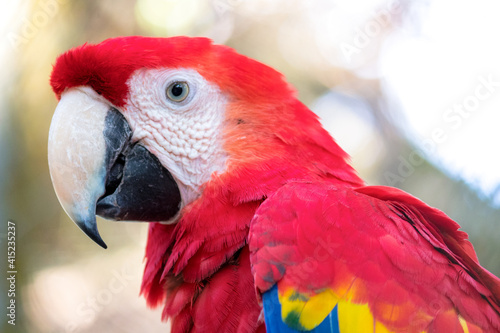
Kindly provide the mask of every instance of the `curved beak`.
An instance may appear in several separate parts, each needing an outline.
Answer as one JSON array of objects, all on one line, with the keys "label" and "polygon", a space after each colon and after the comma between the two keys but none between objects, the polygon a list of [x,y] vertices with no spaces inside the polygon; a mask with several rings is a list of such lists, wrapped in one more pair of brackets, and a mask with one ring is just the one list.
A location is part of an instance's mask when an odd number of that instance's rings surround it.
[{"label": "curved beak", "polygon": [[97,229],[95,209],[98,198],[105,193],[106,166],[105,161],[106,143],[103,135],[105,127],[105,118],[110,107],[101,101],[96,100],[89,89],[73,88],[64,93],[55,110],[49,132],[48,149],[49,170],[55,191],[60,203],[67,214],[83,232],[103,248],[107,248]]},{"label": "curved beak", "polygon": [[123,115],[89,87],[76,87],[64,92],[53,116],[49,134],[48,151],[49,169],[56,194],[64,210],[83,232],[103,248],[107,247],[97,231],[96,214],[108,219],[117,220],[156,221],[169,221],[179,213],[181,202],[180,191],[170,172],[162,166],[158,159],[140,144],[131,142],[132,130]]}]

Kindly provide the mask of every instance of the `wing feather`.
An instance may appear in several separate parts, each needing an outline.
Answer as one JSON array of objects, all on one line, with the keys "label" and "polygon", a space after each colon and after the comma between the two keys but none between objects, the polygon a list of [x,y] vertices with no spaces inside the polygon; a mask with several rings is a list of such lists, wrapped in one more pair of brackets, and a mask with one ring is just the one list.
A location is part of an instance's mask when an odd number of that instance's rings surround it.
[{"label": "wing feather", "polygon": [[[291,304],[290,291],[306,299],[313,299],[327,290],[337,297],[335,304],[326,303],[322,320],[329,316],[333,308],[337,309],[340,332],[359,332],[352,323],[360,320],[365,323],[370,322],[371,331],[411,332],[434,331],[461,332],[482,330],[488,332],[500,331],[499,280],[479,265],[476,255],[465,233],[459,230],[459,225],[438,210],[399,190],[383,187],[349,188],[326,183],[292,182],[283,187],[261,205],[251,223],[249,239],[252,268],[257,289],[265,295],[276,287],[281,305],[281,320],[287,322],[287,307]],[[304,306],[299,313],[299,323],[307,323],[309,315]],[[308,331],[315,326],[305,326]]]}]

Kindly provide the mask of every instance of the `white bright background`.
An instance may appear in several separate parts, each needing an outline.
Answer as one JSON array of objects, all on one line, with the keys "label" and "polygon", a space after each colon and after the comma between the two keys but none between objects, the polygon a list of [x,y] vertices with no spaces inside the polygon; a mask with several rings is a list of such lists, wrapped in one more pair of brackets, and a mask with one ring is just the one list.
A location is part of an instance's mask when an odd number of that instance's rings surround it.
[{"label": "white bright background", "polygon": [[[430,3],[428,8],[422,16],[421,29],[418,33],[412,33],[402,30],[390,39],[385,48],[381,63],[381,75],[386,79],[388,86],[399,98],[407,119],[408,135],[414,143],[428,153],[429,158],[443,168],[481,189],[485,194],[494,196],[500,183],[500,154],[496,153],[500,138],[500,40],[498,36],[500,29],[500,2],[487,0],[469,1],[435,0]],[[495,203],[500,204],[500,192],[495,195]],[[494,82],[485,85],[483,80]]]}]

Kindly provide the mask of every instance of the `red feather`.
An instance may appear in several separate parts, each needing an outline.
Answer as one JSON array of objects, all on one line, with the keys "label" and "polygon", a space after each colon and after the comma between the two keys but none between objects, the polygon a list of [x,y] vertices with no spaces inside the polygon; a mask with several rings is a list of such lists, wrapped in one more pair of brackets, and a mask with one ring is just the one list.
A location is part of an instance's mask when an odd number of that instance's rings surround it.
[{"label": "red feather", "polygon": [[213,45],[210,39],[200,37],[196,38],[185,37],[157,38],[132,36],[108,39],[98,44],[86,44],[68,51],[58,57],[52,72],[50,82],[54,92],[58,98],[68,88],[86,85],[92,88],[116,106],[122,107],[126,105],[129,89],[127,82],[131,75],[137,70],[143,68],[192,68],[196,70],[208,80],[223,87],[225,91],[240,99],[249,99],[259,102],[271,95],[278,99],[289,95],[291,89],[284,82],[280,73],[249,58],[238,54],[231,48],[219,45]]},{"label": "red feather", "polygon": [[[425,330],[440,332],[447,331],[459,324],[458,316],[488,332],[500,330],[500,305],[498,289],[500,280],[478,265],[476,256],[466,234],[458,230],[458,225],[441,212],[426,205],[417,199],[399,190],[385,187],[366,187],[356,188],[342,187],[324,182],[292,182],[283,187],[261,205],[251,225],[250,240],[251,259],[257,288],[263,293],[275,284],[292,287],[299,292],[314,293],[325,289],[342,290],[347,286],[355,291],[355,303],[368,303],[375,319],[381,322],[390,330],[398,331],[410,328],[420,331]],[[388,306],[397,308],[398,317],[387,318]],[[423,313],[428,320],[415,320],[416,313]]]}]

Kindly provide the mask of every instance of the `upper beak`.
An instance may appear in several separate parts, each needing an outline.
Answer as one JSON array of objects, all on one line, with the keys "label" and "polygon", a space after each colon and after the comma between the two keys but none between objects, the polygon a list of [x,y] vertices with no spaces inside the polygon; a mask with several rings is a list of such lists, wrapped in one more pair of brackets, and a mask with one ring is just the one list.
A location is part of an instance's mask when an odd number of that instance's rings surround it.
[{"label": "upper beak", "polygon": [[98,232],[96,221],[96,213],[102,217],[117,220],[168,221],[179,212],[181,199],[179,190],[172,176],[161,164],[158,159],[143,146],[131,142],[132,130],[122,114],[104,100],[89,87],[76,87],[64,92],[54,114],[49,132],[48,153],[49,169],[56,194],[62,206],[71,219],[93,240],[103,248],[107,247]]},{"label": "upper beak", "polygon": [[106,146],[103,134],[105,126],[105,118],[110,106],[94,99],[90,92],[83,89],[74,88],[64,93],[54,113],[49,133],[48,156],[50,174],[56,194],[62,206],[71,219],[93,240],[103,248],[107,247],[97,231],[95,209],[97,200],[105,191],[105,179],[106,175],[105,156]]}]

